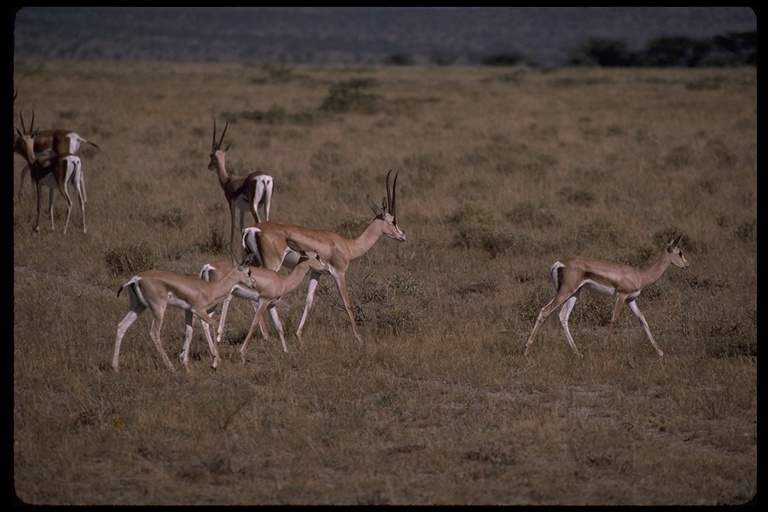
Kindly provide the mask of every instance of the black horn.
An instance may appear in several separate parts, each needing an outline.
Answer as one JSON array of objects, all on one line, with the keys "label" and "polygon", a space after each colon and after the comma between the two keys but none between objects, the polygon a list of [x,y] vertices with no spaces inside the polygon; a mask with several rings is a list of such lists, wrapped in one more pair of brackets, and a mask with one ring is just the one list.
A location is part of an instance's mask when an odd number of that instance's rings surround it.
[{"label": "black horn", "polygon": [[392,187],[390,192],[389,182],[389,178],[392,171],[391,169],[387,175],[387,197],[389,208],[389,213],[394,217],[396,217],[396,188],[397,178],[399,174],[399,171],[396,173]]},{"label": "black horn", "polygon": [[216,138],[216,122],[214,118],[213,136],[212,139],[212,150],[215,151],[219,149],[220,149],[225,134],[227,130],[228,124],[228,119],[219,141],[217,145]]},{"label": "black horn", "polygon": [[218,146],[220,148],[222,144],[224,136],[225,136],[228,126],[228,119],[219,141]]}]

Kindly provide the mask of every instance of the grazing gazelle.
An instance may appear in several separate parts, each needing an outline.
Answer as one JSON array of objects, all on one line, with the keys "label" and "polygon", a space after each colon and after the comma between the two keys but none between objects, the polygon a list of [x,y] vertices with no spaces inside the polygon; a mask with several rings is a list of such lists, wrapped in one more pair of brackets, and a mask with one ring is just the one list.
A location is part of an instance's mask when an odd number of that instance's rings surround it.
[{"label": "grazing gazelle", "polygon": [[[161,330],[167,306],[182,308],[185,312],[185,338],[182,359],[185,368],[189,371],[188,356],[193,330],[194,315],[217,329],[219,323],[208,315],[207,310],[214,307],[228,297],[236,285],[251,286],[251,262],[247,259],[240,264],[232,267],[228,273],[216,282],[206,282],[195,276],[189,276],[168,271],[150,270],[137,274],[119,288],[117,294],[118,298],[123,288],[128,290],[130,301],[130,310],[118,325],[112,364],[114,370],[118,372],[120,346],[126,331],[146,309],[150,308],[153,316],[150,335],[165,364],[172,371],[176,371],[163,347],[161,336]],[[212,367],[216,368],[220,361],[218,346],[209,346],[214,359]]]},{"label": "grazing gazelle", "polygon": [[314,294],[321,274],[329,273],[333,276],[344,303],[356,339],[362,341],[353,312],[347,289],[345,275],[351,261],[361,257],[369,251],[382,235],[401,242],[406,241],[406,233],[397,225],[396,212],[396,195],[397,173],[390,191],[390,169],[386,178],[387,195],[379,208],[368,196],[368,202],[375,216],[369,225],[357,238],[349,239],[331,231],[269,221],[260,223],[257,230],[247,228],[244,232],[243,244],[247,246],[249,253],[256,253],[261,259],[263,266],[276,272],[283,266],[290,269],[296,265],[297,253],[289,248],[288,240],[292,239],[301,249],[316,251],[329,268],[323,272],[312,269],[310,277],[304,311],[296,333],[299,339],[313,301]]},{"label": "grazing gazelle", "polygon": [[[251,275],[252,285],[248,286],[236,285],[232,290],[232,294],[223,301],[216,340],[212,340],[208,324],[203,326],[209,345],[218,344],[221,340],[229,304],[233,297],[246,299],[252,302],[255,313],[250,329],[240,350],[242,362],[245,363],[248,344],[252,336],[256,325],[262,325],[263,312],[268,309],[281,341],[284,352],[288,352],[283,327],[278,314],[276,306],[283,297],[300,286],[306,274],[310,269],[314,271],[325,271],[328,267],[314,251],[303,251],[291,240],[286,241],[299,255],[298,262],[289,275],[283,275],[264,267],[251,267]],[[223,260],[204,265],[199,277],[207,281],[216,281],[229,272],[233,266],[230,260]],[[252,227],[248,230],[259,231],[260,227]],[[216,308],[211,308],[208,312],[210,316]],[[265,337],[269,339],[265,330],[261,330]]]},{"label": "grazing gazelle", "polygon": [[258,210],[260,205],[264,204],[265,214],[265,221],[269,219],[274,183],[272,176],[259,172],[253,172],[245,176],[229,175],[226,169],[225,158],[231,144],[222,150],[221,146],[228,127],[228,120],[218,142],[216,140],[216,124],[214,119],[212,147],[208,169],[212,171],[217,171],[219,183],[224,193],[230,209],[231,225],[230,252],[234,260],[235,256],[232,247],[235,235],[235,224],[236,210],[240,210],[240,232],[244,229],[245,214],[250,211],[257,223],[261,222]]},{"label": "grazing gazelle", "polygon": [[[37,132],[34,138],[34,152],[36,156],[41,157],[68,153],[73,155],[77,154],[82,143],[87,143],[99,149],[96,144],[87,140],[77,133],[71,130],[63,129],[54,129],[50,130],[42,130]],[[22,138],[16,133],[14,133],[13,142],[13,148],[14,152],[26,160],[27,159],[26,148]],[[30,168],[28,163],[21,171],[21,176],[18,193],[19,197],[23,195],[23,186],[25,177]],[[84,200],[86,200],[84,182],[81,184]]]},{"label": "grazing gazelle", "polygon": [[52,230],[54,230],[54,214],[53,209],[54,191],[57,187],[67,204],[67,215],[64,230],[66,235],[72,208],[72,202],[68,190],[68,185],[70,181],[74,186],[79,201],[82,214],[83,232],[86,233],[84,180],[83,176],[82,165],[80,158],[69,153],[51,154],[44,156],[37,156],[34,150],[34,141],[37,133],[34,129],[34,110],[29,131],[25,128],[22,115],[20,115],[22,130],[17,130],[24,152],[37,193],[37,215],[34,228],[34,232],[39,232],[40,228],[39,224],[42,198],[42,186],[49,187],[49,210]]},{"label": "grazing gazelle", "polygon": [[622,307],[625,303],[639,320],[658,355],[662,356],[663,352],[657,345],[650,331],[645,318],[636,304],[636,299],[644,288],[657,281],[671,264],[684,269],[688,268],[689,264],[678,245],[683,234],[671,239],[662,249],[655,263],[645,269],[639,269],[631,266],[576,256],[557,261],[550,267],[550,277],[556,291],[555,297],[541,309],[531,333],[524,347],[525,356],[544,320],[554,311],[562,306],[559,314],[559,318],[569,344],[575,354],[581,356],[575,344],[568,327],[568,319],[582,289],[585,288],[591,291],[613,296],[615,300],[612,317],[606,342],[609,341],[618,320]]}]

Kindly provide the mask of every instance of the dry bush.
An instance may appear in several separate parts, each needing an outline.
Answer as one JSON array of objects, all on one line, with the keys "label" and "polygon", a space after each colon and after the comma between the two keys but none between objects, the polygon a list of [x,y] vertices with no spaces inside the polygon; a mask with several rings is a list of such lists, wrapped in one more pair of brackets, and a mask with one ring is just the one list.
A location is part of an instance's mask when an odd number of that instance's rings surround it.
[{"label": "dry bush", "polygon": [[[16,113],[34,108],[39,127],[68,126],[101,146],[82,152],[88,190],[88,233],[32,232],[36,201],[31,187],[16,198],[22,161],[14,156],[13,409],[14,491],[26,503],[59,505],[496,504],[519,505],[704,505],[744,503],[757,494],[756,75],[755,69],[565,69],[527,72],[524,81],[510,81],[506,70],[441,67],[332,68],[240,65],[30,61],[15,61]],[[365,342],[356,342],[332,278],[323,276],[300,343],[294,335],[304,307],[305,285],[278,304],[291,351],[284,353],[268,318],[269,343],[256,334],[244,366],[237,352],[254,315],[250,303],[233,300],[222,345],[222,366],[214,372],[199,322],[195,323],[190,374],[176,360],[184,335],[182,311],[169,308],[163,329],[166,348],[180,372],[168,372],[149,339],[150,315],[141,316],[124,338],[119,375],[110,368],[116,327],[128,310],[128,300],[115,292],[132,274],[149,266],[195,275],[205,263],[226,257],[230,217],[215,174],[207,169],[213,120],[230,120],[228,166],[239,175],[258,170],[276,177],[272,219],[358,236],[373,217],[365,197],[380,202],[388,169],[398,170],[398,222],[409,237],[403,244],[383,238],[350,266],[347,279]],[[690,270],[671,268],[637,299],[665,356],[657,357],[635,317],[625,308],[612,341],[606,343],[612,299],[583,293],[569,325],[584,358],[573,356],[555,314],[547,320],[527,357],[520,353],[538,312],[555,295],[547,273],[552,262],[575,253],[638,266],[649,265],[664,242],[681,230]]]}]

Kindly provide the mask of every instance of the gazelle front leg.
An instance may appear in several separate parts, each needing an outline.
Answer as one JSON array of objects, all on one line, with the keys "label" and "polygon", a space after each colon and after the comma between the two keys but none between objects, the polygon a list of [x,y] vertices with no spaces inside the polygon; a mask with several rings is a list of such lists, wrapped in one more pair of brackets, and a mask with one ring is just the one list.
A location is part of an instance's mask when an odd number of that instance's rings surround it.
[{"label": "gazelle front leg", "polygon": [[559,315],[560,322],[566,336],[568,342],[572,350],[577,356],[582,357],[582,355],[577,348],[570,332],[568,324],[569,317],[580,294],[580,290],[579,290],[566,300],[561,308]]},{"label": "gazelle front leg", "polygon": [[312,305],[315,292],[320,277],[319,273],[312,271],[310,275],[307,294],[305,301],[305,307],[298,327],[296,333],[297,337],[300,343],[302,331]]},{"label": "gazelle front leg", "polygon": [[651,333],[647,322],[644,316],[639,309],[637,305],[635,300],[626,302],[630,309],[635,315],[639,320],[643,327],[652,345],[656,351],[659,356],[663,356],[663,351],[659,348],[654,339]]}]

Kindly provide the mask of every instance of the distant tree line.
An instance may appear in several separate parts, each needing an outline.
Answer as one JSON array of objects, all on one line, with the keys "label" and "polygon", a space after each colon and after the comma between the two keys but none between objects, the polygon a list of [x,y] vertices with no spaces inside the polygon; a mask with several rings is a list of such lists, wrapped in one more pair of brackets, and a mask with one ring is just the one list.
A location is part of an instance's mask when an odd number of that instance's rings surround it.
[{"label": "distant tree line", "polygon": [[[665,36],[649,40],[644,49],[639,51],[632,51],[624,40],[607,38],[591,37],[584,43],[575,47],[565,48],[564,66],[635,67],[724,67],[757,66],[757,31],[750,31],[703,38],[695,38],[684,36]],[[510,51],[484,55],[479,60],[479,64],[487,66],[514,66],[524,64],[536,66],[538,64],[519,51]],[[383,60],[384,65],[412,65],[414,61],[410,55],[403,53],[388,55]],[[443,66],[453,65],[457,57],[444,52],[434,52],[430,58],[432,64]]]}]

